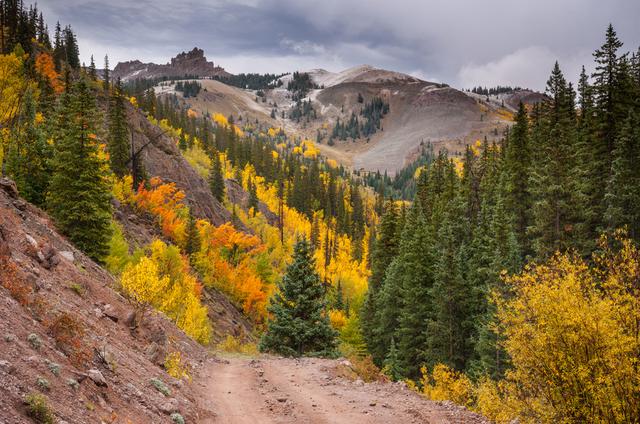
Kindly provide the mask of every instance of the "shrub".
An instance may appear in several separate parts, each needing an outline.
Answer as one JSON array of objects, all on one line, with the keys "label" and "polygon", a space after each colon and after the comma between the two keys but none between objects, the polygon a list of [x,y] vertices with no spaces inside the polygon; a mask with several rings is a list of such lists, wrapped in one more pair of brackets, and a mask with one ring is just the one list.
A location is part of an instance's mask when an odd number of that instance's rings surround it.
[{"label": "shrub", "polygon": [[71,290],[78,295],[78,296],[83,297],[86,292],[86,290],[85,286],[79,283],[70,283],[68,287]]},{"label": "shrub", "polygon": [[451,369],[447,366],[443,364],[437,364],[434,368],[430,376],[427,369],[424,365],[421,369],[422,376],[421,380],[422,392],[426,397],[432,400],[450,400],[457,404],[469,407],[474,403],[474,388],[472,382],[463,374]]},{"label": "shrub", "polygon": [[349,358],[349,359],[352,364],[352,369],[362,380],[366,382],[381,381],[385,379],[380,370],[374,363],[370,354],[362,357],[357,356],[353,356]]},{"label": "shrub", "polygon": [[28,335],[27,339],[33,349],[38,350],[41,348],[42,344],[41,340],[36,333],[32,333]]},{"label": "shrub", "polygon": [[44,391],[48,391],[50,388],[50,384],[48,380],[42,377],[38,377],[36,381],[36,383],[40,389]]},{"label": "shrub", "polygon": [[0,284],[8,290],[11,296],[23,306],[27,306],[30,302],[30,297],[32,290],[30,286],[18,278],[15,264],[4,259],[0,261],[0,268],[4,269],[0,275]]},{"label": "shrub", "polygon": [[51,362],[47,360],[46,362],[49,369],[55,376],[59,376],[61,367],[60,366],[60,365],[54,362]]},{"label": "shrub", "polygon": [[80,386],[78,381],[72,378],[68,378],[70,379],[67,379],[67,383],[72,389],[77,390]]},{"label": "shrub", "polygon": [[150,382],[159,392],[166,396],[170,396],[171,395],[171,391],[170,390],[164,382],[157,378],[151,378]]},{"label": "shrub", "polygon": [[25,398],[25,403],[27,407],[27,414],[38,423],[45,424],[54,424],[54,416],[50,408],[46,397],[38,393],[30,393]]},{"label": "shrub", "polygon": [[66,354],[73,363],[78,365],[86,363],[90,357],[89,349],[83,344],[83,340],[85,332],[84,328],[81,322],[72,315],[66,312],[62,312],[54,316],[52,320],[47,323],[48,332],[56,340],[56,346]]},{"label": "shrub", "polygon": [[176,412],[177,413],[172,413],[170,417],[171,417],[172,421],[177,424],[185,424],[185,421],[182,415]]},{"label": "shrub", "polygon": [[233,336],[229,334],[224,340],[217,345],[217,349],[224,352],[231,353],[239,353],[247,355],[255,355],[258,353],[258,349],[255,343],[248,343],[242,342],[242,340]]},{"label": "shrub", "polygon": [[190,381],[191,379],[189,368],[188,364],[184,364],[182,361],[181,353],[177,351],[169,353],[165,358],[164,367],[168,374],[177,379],[185,378]]}]

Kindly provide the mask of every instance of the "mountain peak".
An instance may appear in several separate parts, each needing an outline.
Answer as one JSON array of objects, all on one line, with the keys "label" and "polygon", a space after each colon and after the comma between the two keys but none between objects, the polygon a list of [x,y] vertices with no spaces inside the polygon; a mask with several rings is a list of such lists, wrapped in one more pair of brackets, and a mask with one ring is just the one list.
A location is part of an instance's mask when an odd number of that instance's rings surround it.
[{"label": "mountain peak", "polygon": [[205,57],[204,50],[197,47],[187,52],[182,52],[173,57],[168,63],[161,65],[150,63],[143,63],[138,60],[134,60],[125,62],[121,62],[114,68],[113,75],[120,78],[124,81],[141,78],[151,78],[196,76],[201,78],[206,77],[226,76],[231,75],[220,66],[216,66]]}]

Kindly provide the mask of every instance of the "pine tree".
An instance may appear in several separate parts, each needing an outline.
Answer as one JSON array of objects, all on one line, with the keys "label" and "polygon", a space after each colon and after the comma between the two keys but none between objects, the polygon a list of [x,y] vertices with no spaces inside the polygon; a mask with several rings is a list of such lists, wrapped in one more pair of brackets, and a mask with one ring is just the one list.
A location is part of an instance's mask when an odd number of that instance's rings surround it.
[{"label": "pine tree", "polygon": [[210,171],[209,180],[209,186],[212,194],[215,199],[219,202],[223,202],[225,193],[225,188],[224,179],[222,171],[222,167],[220,159],[218,152],[214,150],[212,154],[212,166]]},{"label": "pine tree", "polygon": [[378,315],[377,310],[379,306],[379,299],[380,293],[387,269],[397,254],[399,242],[398,215],[397,205],[392,201],[386,203],[384,215],[382,216],[379,228],[379,234],[371,254],[371,275],[369,279],[368,289],[364,303],[361,312],[361,318],[362,332],[371,353],[375,351],[379,354],[373,356],[381,360],[380,349],[381,344],[376,336],[379,323],[376,318]]},{"label": "pine tree", "polygon": [[66,55],[65,59],[67,63],[71,68],[76,70],[80,68],[79,50],[76,37],[71,28],[71,26],[67,26],[64,31],[64,48]]},{"label": "pine tree", "polygon": [[36,105],[32,90],[25,92],[24,105],[23,127],[14,129],[12,136],[15,140],[10,146],[7,156],[7,171],[14,180],[20,192],[21,196],[30,202],[40,206],[44,206],[46,193],[51,175],[51,171],[48,161],[52,154],[51,147],[47,142],[47,137],[42,127],[37,121]]},{"label": "pine tree", "polygon": [[516,223],[516,229],[519,243],[522,247],[525,254],[529,252],[528,238],[527,229],[530,225],[530,215],[532,204],[531,195],[529,191],[529,182],[531,171],[531,149],[529,139],[529,133],[528,116],[525,107],[521,101],[515,120],[515,124],[509,134],[506,151],[505,161],[509,179],[509,206],[515,215]]},{"label": "pine tree", "polygon": [[93,81],[97,80],[97,74],[96,67],[93,55],[91,55],[90,60],[90,64],[88,74],[89,74],[89,78]]},{"label": "pine tree", "polygon": [[400,273],[390,273],[385,280],[385,286],[390,284],[397,285],[399,289],[401,303],[398,313],[398,326],[395,334],[398,342],[399,365],[403,371],[404,376],[415,378],[419,377],[419,365],[423,363],[427,344],[425,326],[432,314],[432,288],[434,284],[434,274],[436,263],[433,228],[426,220],[419,202],[416,202],[410,211],[403,233],[397,260],[404,272]]},{"label": "pine tree", "polygon": [[607,207],[605,215],[605,221],[609,230],[613,230],[626,226],[630,237],[636,240],[640,240],[640,119],[636,116],[630,115],[624,123],[616,140],[615,147],[613,152],[612,173],[607,185],[605,199]]},{"label": "pine tree", "polygon": [[537,258],[544,259],[557,250],[563,250],[569,247],[574,236],[575,211],[573,207],[575,203],[575,181],[572,176],[575,159],[575,142],[576,144],[574,93],[570,85],[566,81],[557,62],[547,83],[547,92],[551,99],[542,106],[542,115],[539,125],[535,128],[537,140],[536,167],[531,176],[532,190],[534,201],[532,211],[532,224],[529,230],[533,238],[533,245]]},{"label": "pine tree", "polygon": [[606,31],[605,43],[593,54],[596,64],[595,72],[592,74],[594,91],[600,126],[600,139],[606,148],[609,159],[607,163],[611,163],[610,156],[613,151],[616,133],[616,126],[617,120],[615,103],[618,97],[617,88],[617,80],[619,63],[617,53],[623,44],[618,38],[613,26],[610,24]]},{"label": "pine tree", "polygon": [[259,204],[259,200],[257,194],[257,189],[255,183],[250,179],[248,182],[248,190],[249,194],[248,203],[248,208],[253,210],[254,215],[257,212]]},{"label": "pine tree", "polygon": [[331,328],[328,318],[325,313],[326,305],[323,288],[318,275],[315,270],[315,263],[310,245],[307,240],[303,239],[295,243],[292,261],[278,286],[278,291],[274,296],[268,309],[274,318],[267,323],[267,329],[260,343],[260,350],[275,352],[286,356],[317,355],[330,356],[335,354],[336,340],[337,333]]},{"label": "pine tree", "polygon": [[[110,77],[109,60],[108,55],[105,55],[104,61],[103,80],[103,87],[105,91],[108,91],[110,87],[111,81],[110,82]],[[120,81],[118,79],[118,85],[120,85]]]},{"label": "pine tree", "polygon": [[85,80],[82,79],[74,85],[69,93],[65,93],[61,101],[54,155],[52,161],[53,175],[50,182],[47,200],[47,206],[59,229],[79,248],[95,260],[101,261],[107,253],[110,238],[111,206],[111,191],[107,176],[108,167],[99,151],[99,144],[96,134],[97,124],[95,99]]},{"label": "pine tree", "polygon": [[201,243],[200,234],[197,225],[196,219],[190,211],[189,216],[187,223],[185,247],[184,252],[190,257],[196,253],[200,252]]},{"label": "pine tree", "polygon": [[398,351],[396,347],[394,339],[392,338],[390,347],[386,357],[385,356],[383,371],[385,375],[386,375],[394,381],[402,379],[403,375],[402,370],[399,364],[398,355]]},{"label": "pine tree", "polygon": [[128,165],[130,158],[127,120],[125,102],[122,92],[120,80],[118,79],[115,89],[110,99],[110,105],[108,115],[109,126],[108,143],[108,147],[111,169],[118,177],[122,177],[129,172]]}]

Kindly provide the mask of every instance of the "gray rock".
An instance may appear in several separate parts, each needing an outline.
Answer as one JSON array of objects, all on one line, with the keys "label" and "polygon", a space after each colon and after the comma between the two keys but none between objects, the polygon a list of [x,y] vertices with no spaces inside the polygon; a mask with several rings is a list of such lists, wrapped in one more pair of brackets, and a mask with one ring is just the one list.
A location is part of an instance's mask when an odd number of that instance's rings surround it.
[{"label": "gray rock", "polygon": [[95,369],[90,369],[87,373],[88,377],[97,385],[99,386],[106,387],[107,386],[107,382],[105,378],[101,372],[99,370]]},{"label": "gray rock", "polygon": [[11,180],[7,178],[1,178],[0,181],[0,189],[1,189],[7,193],[11,198],[17,199],[19,194],[15,183]]},{"label": "gray rock", "polygon": [[3,373],[11,374],[15,371],[15,367],[8,361],[4,360],[0,360],[0,371],[5,372]]},{"label": "gray rock", "polygon": [[27,234],[25,236],[26,241],[33,247],[37,249],[38,248],[38,244],[37,242],[31,235]]},{"label": "gray rock", "polygon": [[61,251],[57,253],[63,258],[70,262],[73,262],[75,258],[74,257],[74,253],[71,251]]},{"label": "gray rock", "polygon": [[170,398],[163,402],[159,405],[159,410],[163,413],[168,415],[179,411],[179,404],[176,398]]}]

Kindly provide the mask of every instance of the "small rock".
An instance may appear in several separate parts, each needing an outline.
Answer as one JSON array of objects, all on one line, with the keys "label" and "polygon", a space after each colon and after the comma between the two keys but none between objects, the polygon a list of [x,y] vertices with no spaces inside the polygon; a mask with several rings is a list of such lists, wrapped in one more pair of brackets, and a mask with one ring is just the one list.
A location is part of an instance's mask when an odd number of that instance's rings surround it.
[{"label": "small rock", "polygon": [[101,372],[99,370],[95,369],[90,369],[87,373],[89,378],[97,385],[100,386],[105,387],[107,386],[107,382],[105,378]]},{"label": "small rock", "polygon": [[159,410],[165,414],[169,415],[170,414],[177,412],[179,409],[179,404],[176,398],[170,398],[163,402],[159,405]]},{"label": "small rock", "polygon": [[8,361],[4,360],[0,360],[0,370],[4,372],[4,373],[11,374],[15,371],[15,367]]},{"label": "small rock", "polygon": [[37,242],[31,235],[27,234],[25,236],[26,241],[33,247],[37,249],[38,248],[38,244]]},{"label": "small rock", "polygon": [[19,194],[15,183],[11,180],[7,178],[1,178],[0,181],[0,189],[1,189],[7,193],[11,198],[17,199]]},{"label": "small rock", "polygon": [[377,403],[376,402],[372,402],[368,404],[370,405],[369,406],[373,407],[376,406]]},{"label": "small rock", "polygon": [[62,251],[58,252],[58,256],[59,254],[60,256],[68,261],[73,262],[74,260],[74,255],[72,251]]},{"label": "small rock", "polygon": [[18,199],[13,201],[13,205],[19,210],[21,211],[25,211],[27,207],[27,202],[21,199]]},{"label": "small rock", "polygon": [[284,397],[279,397],[281,398],[277,398],[277,401],[283,403],[287,401],[288,399]]}]

